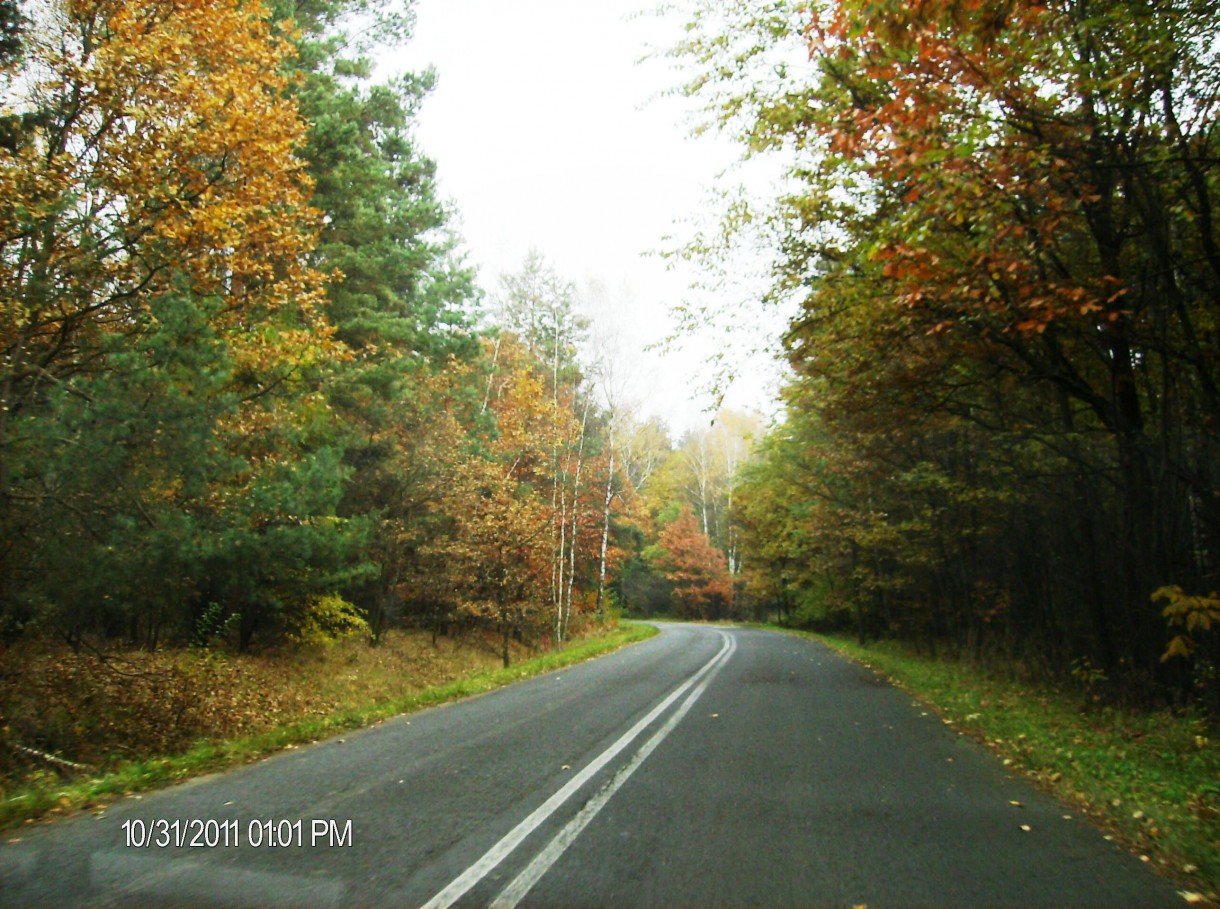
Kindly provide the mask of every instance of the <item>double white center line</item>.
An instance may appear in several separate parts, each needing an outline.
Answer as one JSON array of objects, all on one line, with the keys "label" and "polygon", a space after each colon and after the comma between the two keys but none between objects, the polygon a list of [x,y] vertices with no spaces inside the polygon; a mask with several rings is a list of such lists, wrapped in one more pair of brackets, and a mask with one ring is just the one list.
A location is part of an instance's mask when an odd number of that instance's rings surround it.
[{"label": "double white center line", "polygon": [[585,827],[650,754],[678,724],[706,689],[715,675],[737,648],[732,635],[719,631],[724,643],[717,654],[508,833],[473,864],[425,904],[421,909],[447,909],[501,863],[531,833],[551,816],[594,776],[643,734],[656,719],[686,693],[686,699],[668,719],[584,806],[537,854],[524,870],[499,893],[491,905],[497,909],[512,909],[563,853]]}]

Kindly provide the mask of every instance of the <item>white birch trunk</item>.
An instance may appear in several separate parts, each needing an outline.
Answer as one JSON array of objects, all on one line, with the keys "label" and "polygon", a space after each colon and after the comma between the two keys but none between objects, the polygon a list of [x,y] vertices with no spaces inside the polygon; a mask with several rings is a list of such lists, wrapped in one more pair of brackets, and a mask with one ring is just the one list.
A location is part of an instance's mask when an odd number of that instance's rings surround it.
[{"label": "white birch trunk", "polygon": [[609,457],[606,490],[603,506],[603,523],[600,549],[599,572],[596,607],[596,615],[599,622],[605,620],[605,583],[607,563],[608,540],[611,506],[613,495],[613,483],[615,460],[614,437],[614,420],[612,416],[609,425]]},{"label": "white birch trunk", "polygon": [[585,441],[590,400],[587,396],[582,416],[581,429],[573,487],[571,529],[571,536],[569,546],[569,563],[567,585],[567,601],[563,621],[563,635],[566,640],[572,609],[578,524],[580,483],[583,464],[583,450]]}]

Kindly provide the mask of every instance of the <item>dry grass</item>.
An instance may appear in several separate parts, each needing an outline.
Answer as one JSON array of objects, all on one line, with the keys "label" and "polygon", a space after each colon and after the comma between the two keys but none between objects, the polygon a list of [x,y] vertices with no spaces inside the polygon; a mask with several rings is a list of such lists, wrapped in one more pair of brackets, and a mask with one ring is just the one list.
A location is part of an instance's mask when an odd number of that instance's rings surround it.
[{"label": "dry grass", "polygon": [[541,654],[514,646],[511,668],[501,668],[497,642],[473,633],[461,639],[441,638],[434,646],[428,634],[407,632],[390,633],[377,649],[356,638],[321,646],[242,656],[210,651],[146,652],[121,650],[83,655],[47,644],[0,652],[0,828],[85,808],[100,811],[115,798],[252,761],[276,751],[427,707],[486,691],[596,656],[656,634],[654,626],[613,624],[590,629],[582,638]]},{"label": "dry grass", "polygon": [[[45,642],[0,651],[0,793],[70,769],[28,749],[85,766],[96,775],[129,760],[182,753],[197,743],[255,735],[294,722],[365,710],[501,665],[489,642],[475,636],[439,639],[435,647],[425,632],[396,631],[388,633],[379,647],[371,647],[362,639],[341,640],[330,645],[288,649],[253,655],[193,650],[148,652],[119,648],[79,653]],[[514,661],[529,654],[518,646]]]}]

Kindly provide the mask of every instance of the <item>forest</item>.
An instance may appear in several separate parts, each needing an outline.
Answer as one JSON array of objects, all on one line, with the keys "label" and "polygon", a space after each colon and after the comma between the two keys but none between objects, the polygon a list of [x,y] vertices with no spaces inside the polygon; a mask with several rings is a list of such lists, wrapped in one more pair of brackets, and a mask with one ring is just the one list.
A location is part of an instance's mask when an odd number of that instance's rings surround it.
[{"label": "forest", "polygon": [[[580,309],[577,287],[534,252],[490,294],[479,289],[436,188],[435,166],[415,145],[412,120],[435,78],[428,72],[379,81],[373,75],[372,52],[410,37],[411,11],[389,2],[97,2],[3,5],[5,110],[0,125],[0,347],[0,641],[15,652],[36,639],[99,655],[110,646],[250,649],[364,634],[373,644],[395,626],[494,635],[508,664],[510,640],[548,647],[621,609],[624,582],[648,613],[676,606],[687,617],[727,615],[732,598],[731,475],[746,453],[744,417],[672,445],[664,425],[641,417],[625,401]],[[646,506],[640,495],[650,485],[669,497]]]},{"label": "forest", "polygon": [[[761,620],[908,640],[925,651],[1018,659],[1051,678],[1109,681],[1143,702],[1220,706],[1220,420],[1220,134],[1220,10],[1213,1],[970,0],[695,3],[677,58],[711,128],[738,138],[744,154],[783,161],[783,192],[745,208],[730,200],[718,225],[684,252],[713,266],[746,243],[774,256],[768,303],[798,310],[781,345],[790,371],[778,420],[724,410],[678,439],[628,401],[573,283],[537,252],[482,291],[412,126],[435,74],[375,78],[374,52],[410,38],[411,11],[387,0],[0,0],[0,662],[11,687],[23,652],[53,645],[102,659],[116,650],[277,651],[356,635],[375,645],[396,628],[480,637],[509,665],[511,644],[546,649],[626,613],[700,620]],[[54,748],[28,728],[20,746]]]},{"label": "forest", "polygon": [[701,3],[678,53],[694,66],[685,91],[702,101],[706,126],[736,136],[748,156],[775,156],[785,165],[783,190],[759,204],[729,206],[719,229],[691,244],[688,255],[715,260],[736,244],[762,243],[775,252],[771,302],[797,306],[783,345],[793,373],[784,393],[785,414],[742,473],[735,514],[748,584],[799,624],[852,629],[862,638],[900,637],[927,651],[1014,659],[1051,678],[1103,682],[1143,703],[1220,705],[1220,486],[1220,167],[1220,8],[1208,1],[930,0],[838,3]]}]

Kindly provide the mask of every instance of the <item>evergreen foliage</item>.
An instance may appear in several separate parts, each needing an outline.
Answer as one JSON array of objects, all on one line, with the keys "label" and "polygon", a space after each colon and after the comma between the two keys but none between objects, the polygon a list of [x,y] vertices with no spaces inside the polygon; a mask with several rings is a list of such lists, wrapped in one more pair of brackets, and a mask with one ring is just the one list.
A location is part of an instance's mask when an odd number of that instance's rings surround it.
[{"label": "evergreen foliage", "polygon": [[5,84],[23,83],[22,101],[0,124],[0,631],[8,641],[54,634],[79,649],[118,638],[142,646],[227,644],[245,650],[260,640],[311,641],[356,630],[377,641],[394,622],[495,629],[507,656],[509,637],[563,640],[604,587],[613,505],[624,498],[603,438],[607,425],[584,383],[580,349],[588,324],[575,314],[575,290],[535,254],[506,284],[511,304],[480,332],[479,294],[437,191],[434,168],[413,139],[414,117],[435,80],[429,71],[376,81],[370,53],[408,40],[413,20],[409,4],[382,0],[317,0],[163,5],[146,0],[91,1],[38,6],[27,24],[14,4],[0,4],[0,58]]}]

